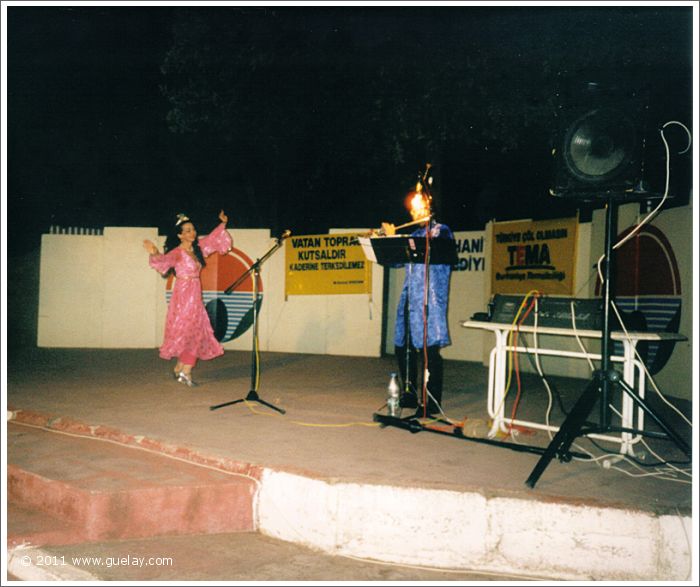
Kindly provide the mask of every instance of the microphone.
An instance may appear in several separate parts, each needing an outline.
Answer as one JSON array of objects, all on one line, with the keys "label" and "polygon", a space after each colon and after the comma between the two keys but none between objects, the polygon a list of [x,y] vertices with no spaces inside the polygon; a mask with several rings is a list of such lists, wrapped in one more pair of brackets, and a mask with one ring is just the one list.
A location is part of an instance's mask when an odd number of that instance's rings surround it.
[{"label": "microphone", "polygon": [[291,234],[291,230],[287,229],[276,239],[279,246],[286,238],[288,238]]}]

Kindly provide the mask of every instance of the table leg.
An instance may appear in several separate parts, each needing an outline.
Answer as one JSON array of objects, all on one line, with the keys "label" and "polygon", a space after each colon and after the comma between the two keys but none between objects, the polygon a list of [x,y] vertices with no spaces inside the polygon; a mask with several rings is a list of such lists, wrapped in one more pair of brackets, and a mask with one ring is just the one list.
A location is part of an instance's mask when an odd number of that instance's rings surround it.
[{"label": "table leg", "polygon": [[492,415],[493,421],[488,436],[493,438],[498,432],[500,428],[505,431],[503,423],[504,415],[504,401],[506,378],[507,338],[507,333],[501,329],[494,332],[496,339],[495,368],[492,411]]}]

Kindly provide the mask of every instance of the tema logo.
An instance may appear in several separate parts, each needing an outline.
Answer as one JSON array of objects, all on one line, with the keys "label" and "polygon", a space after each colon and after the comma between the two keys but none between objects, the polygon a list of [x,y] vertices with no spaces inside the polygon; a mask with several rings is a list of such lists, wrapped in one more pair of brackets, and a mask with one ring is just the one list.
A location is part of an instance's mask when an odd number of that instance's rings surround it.
[{"label": "tema logo", "polygon": [[[216,339],[223,343],[237,338],[246,332],[253,323],[254,288],[253,287],[253,271],[230,293],[223,293],[253,266],[253,261],[240,250],[234,248],[226,255],[211,255],[206,260],[206,265],[200,275],[203,299]],[[258,278],[257,309],[259,313],[263,298],[262,281]],[[166,299],[169,304],[172,294],[173,277],[171,274],[166,285]]]}]

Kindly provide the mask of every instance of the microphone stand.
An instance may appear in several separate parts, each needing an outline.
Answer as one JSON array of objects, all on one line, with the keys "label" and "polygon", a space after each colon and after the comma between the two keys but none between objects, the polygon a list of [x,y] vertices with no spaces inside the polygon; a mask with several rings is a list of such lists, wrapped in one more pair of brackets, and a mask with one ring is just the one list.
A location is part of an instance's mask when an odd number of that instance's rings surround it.
[{"label": "microphone stand", "polygon": [[275,252],[281,247],[285,239],[291,234],[290,231],[285,231],[271,248],[260,258],[255,261],[248,270],[244,273],[232,284],[224,290],[224,294],[229,294],[237,287],[252,273],[253,275],[253,324],[251,378],[251,388],[246,397],[215,405],[209,407],[210,411],[245,401],[254,401],[270,408],[282,414],[286,414],[285,410],[261,399],[258,394],[259,372],[258,343],[258,315],[259,311],[258,290],[258,285],[260,277],[260,269],[263,263]]}]

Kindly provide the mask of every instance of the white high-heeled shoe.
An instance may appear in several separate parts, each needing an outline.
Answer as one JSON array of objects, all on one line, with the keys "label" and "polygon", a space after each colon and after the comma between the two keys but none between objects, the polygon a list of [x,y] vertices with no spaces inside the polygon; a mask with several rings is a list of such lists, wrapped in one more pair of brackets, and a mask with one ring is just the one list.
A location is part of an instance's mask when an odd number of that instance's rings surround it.
[{"label": "white high-heeled shoe", "polygon": [[198,384],[193,381],[190,375],[189,375],[183,371],[182,371],[178,374],[177,381],[186,385],[189,387],[197,387]]}]

